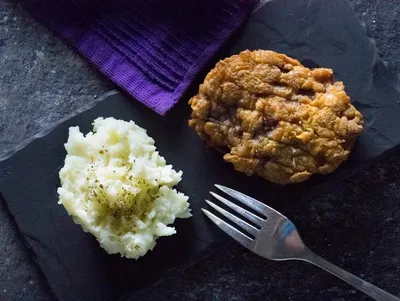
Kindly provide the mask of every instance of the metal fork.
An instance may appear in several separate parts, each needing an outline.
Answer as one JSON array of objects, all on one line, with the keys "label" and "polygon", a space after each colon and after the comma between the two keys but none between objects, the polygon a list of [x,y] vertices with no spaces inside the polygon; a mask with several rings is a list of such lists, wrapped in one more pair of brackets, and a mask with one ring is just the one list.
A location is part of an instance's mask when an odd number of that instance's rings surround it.
[{"label": "metal fork", "polygon": [[207,200],[206,201],[210,206],[241,228],[244,232],[240,231],[228,223],[218,217],[206,209],[202,209],[205,214],[221,229],[246,248],[265,258],[281,261],[284,260],[299,260],[308,262],[317,266],[345,281],[374,299],[380,301],[400,301],[397,297],[363,280],[323,259],[308,249],[302,240],[294,224],[282,214],[270,207],[246,195],[232,189],[219,185],[214,185],[220,190],[250,208],[259,215],[254,214],[247,210],[212,192],[210,192],[212,196],[237,213],[243,216],[247,221],[244,220],[234,215],[217,205]]}]

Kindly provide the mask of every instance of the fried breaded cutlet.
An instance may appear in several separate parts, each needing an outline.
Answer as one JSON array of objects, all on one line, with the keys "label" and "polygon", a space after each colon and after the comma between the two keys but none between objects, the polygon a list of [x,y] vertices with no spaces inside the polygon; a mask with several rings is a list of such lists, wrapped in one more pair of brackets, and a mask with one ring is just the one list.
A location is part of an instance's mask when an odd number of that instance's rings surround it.
[{"label": "fried breaded cutlet", "polygon": [[334,82],[332,69],[320,68],[310,69],[305,67],[298,61],[283,54],[264,50],[251,51],[247,50],[220,61],[208,74],[199,88],[199,93],[189,100],[193,112],[188,123],[208,144],[224,153],[224,159],[233,164],[235,169],[250,175],[257,174],[272,182],[281,184],[296,183],[307,180],[312,174],[326,174],[332,172],[348,157],[355,140],[363,130],[363,116],[350,102],[350,98],[345,92],[343,82]]}]

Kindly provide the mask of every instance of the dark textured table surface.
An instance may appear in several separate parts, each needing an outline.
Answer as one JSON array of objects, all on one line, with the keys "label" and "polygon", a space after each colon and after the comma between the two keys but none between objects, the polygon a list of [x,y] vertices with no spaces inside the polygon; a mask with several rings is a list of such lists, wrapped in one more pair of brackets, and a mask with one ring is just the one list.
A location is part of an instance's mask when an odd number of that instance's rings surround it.
[{"label": "dark textured table surface", "polygon": [[[115,86],[74,53],[74,51],[37,22],[14,1],[4,0],[0,2],[0,154],[10,149],[52,123],[72,113],[83,104]],[[287,215],[295,222],[308,245],[318,253],[334,263],[395,294],[400,295],[400,154],[395,154],[361,173],[341,185],[333,192],[317,198],[290,211]],[[232,243],[184,273],[170,279],[168,289],[155,291],[152,300],[288,300],[294,301],[315,300],[369,300],[367,297],[321,270],[300,262],[271,262],[258,257]],[[16,229],[0,202],[0,300],[53,300],[38,270],[28,252],[20,240]],[[396,74],[400,75],[400,6],[398,0],[377,1],[373,0],[350,0],[356,12],[366,25],[368,33],[375,41],[383,59],[389,62]]]}]

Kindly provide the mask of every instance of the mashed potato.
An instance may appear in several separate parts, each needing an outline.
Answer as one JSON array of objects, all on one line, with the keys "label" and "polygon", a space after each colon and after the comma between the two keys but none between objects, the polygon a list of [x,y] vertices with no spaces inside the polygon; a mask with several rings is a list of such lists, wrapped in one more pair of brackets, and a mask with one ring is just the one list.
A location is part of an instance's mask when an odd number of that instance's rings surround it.
[{"label": "mashed potato", "polygon": [[99,118],[94,121],[93,131],[84,136],[77,127],[70,127],[68,141],[65,145],[67,152],[64,166],[60,172],[61,187],[58,189],[59,201],[73,218],[74,222],[81,225],[84,231],[93,234],[97,239],[102,247],[110,254],[119,253],[123,256],[136,259],[144,255],[156,245],[156,239],[161,236],[168,236],[176,233],[175,229],[167,225],[174,223],[175,218],[187,218],[191,216],[187,196],[176,191],[173,186],[180,182],[182,173],[174,170],[156,150],[153,139],[147,135],[145,130],[141,128],[131,121],[127,122],[110,118]]}]

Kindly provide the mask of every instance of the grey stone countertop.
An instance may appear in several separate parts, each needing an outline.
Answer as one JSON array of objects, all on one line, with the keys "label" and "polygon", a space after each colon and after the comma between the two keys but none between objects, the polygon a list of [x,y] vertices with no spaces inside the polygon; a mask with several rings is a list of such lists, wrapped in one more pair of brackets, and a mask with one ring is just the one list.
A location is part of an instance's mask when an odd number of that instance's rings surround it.
[{"label": "grey stone countertop", "polygon": [[[0,153],[10,149],[52,123],[73,112],[83,104],[113,88],[113,84],[78,56],[72,49],[37,22],[14,1],[4,0],[0,2]],[[395,154],[352,178],[332,192],[311,200],[306,211],[294,208],[287,214],[297,225],[305,241],[314,251],[334,263],[395,294],[400,295],[400,154]],[[290,300],[294,301],[321,300],[371,300],[366,296],[321,270],[301,262],[272,262],[253,255],[233,242],[184,273],[170,279],[167,291],[159,290],[153,294],[152,300]],[[11,301],[47,301],[52,299],[39,271],[20,239],[17,231],[5,209],[0,202],[0,300]],[[366,24],[370,36],[376,41],[381,57],[389,63],[396,73],[400,76],[400,6],[398,0],[351,0],[355,11]]]}]

